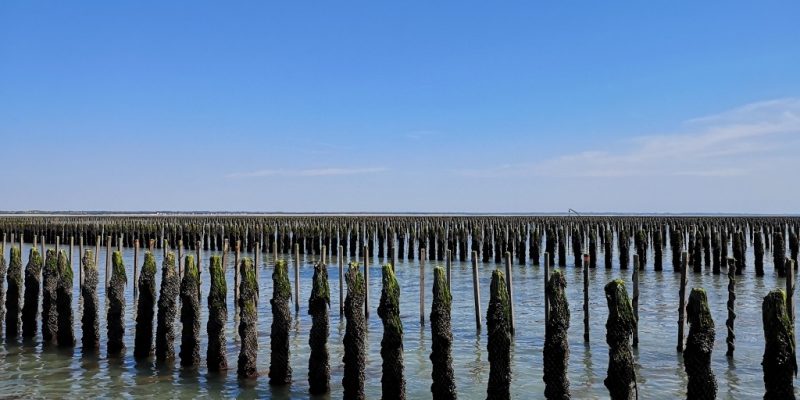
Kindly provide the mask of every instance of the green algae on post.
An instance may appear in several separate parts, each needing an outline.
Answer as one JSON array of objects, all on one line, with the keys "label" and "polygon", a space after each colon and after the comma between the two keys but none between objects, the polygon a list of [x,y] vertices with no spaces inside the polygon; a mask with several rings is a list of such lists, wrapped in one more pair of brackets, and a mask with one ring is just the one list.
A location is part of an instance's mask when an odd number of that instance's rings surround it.
[{"label": "green algae on post", "polygon": [[257,366],[258,343],[257,338],[257,318],[256,301],[258,297],[258,287],[254,265],[252,259],[246,257],[241,260],[240,267],[241,284],[239,302],[239,322],[238,331],[241,343],[237,366],[237,374],[240,379],[254,378],[258,375]]},{"label": "green algae on post", "polygon": [[270,302],[272,310],[272,320],[270,338],[270,357],[269,384],[274,385],[286,385],[291,383],[292,377],[292,370],[290,363],[289,332],[292,320],[289,304],[291,297],[291,288],[288,273],[288,267],[286,261],[282,259],[276,262],[272,275],[273,285],[273,296]]},{"label": "green algae on post", "polygon": [[199,340],[200,322],[199,315],[200,311],[199,298],[199,272],[193,256],[188,254],[185,258],[185,269],[183,278],[181,282],[180,291],[181,306],[180,319],[182,324],[181,341],[179,354],[181,366],[190,368],[199,366],[200,356],[200,344]]},{"label": "green algae on post", "polygon": [[25,281],[24,304],[22,308],[22,337],[28,339],[35,337],[38,329],[38,325],[37,320],[39,308],[39,299],[41,288],[42,258],[38,250],[33,246],[29,253],[29,260],[25,269]]},{"label": "green algae on post", "polygon": [[762,364],[763,368],[763,377],[766,391],[764,396],[765,400],[791,399],[795,398],[793,383],[797,370],[794,330],[793,324],[787,312],[785,291],[776,288],[765,297],[762,304],[762,315],[765,343],[765,347]]},{"label": "green algae on post", "polygon": [[207,364],[209,371],[216,372],[227,370],[228,366],[227,361],[225,329],[225,324],[227,320],[227,288],[222,260],[220,256],[211,256],[210,261],[209,272],[211,283],[208,299],[209,315],[207,323],[208,342],[207,353]]},{"label": "green algae on post", "polygon": [[487,311],[487,318],[488,338],[487,343],[490,368],[487,389],[487,400],[510,399],[511,365],[510,349],[511,343],[510,301],[503,272],[499,270],[493,270],[490,288],[490,299]]},{"label": "green algae on post", "polygon": [[107,328],[108,341],[107,344],[107,352],[109,357],[118,357],[124,352],[125,348],[124,340],[125,326],[124,322],[125,308],[125,301],[124,292],[127,279],[121,253],[118,250],[112,253],[112,272],[109,284],[108,295]]},{"label": "green algae on post", "polygon": [[90,353],[99,349],[99,311],[97,290],[98,280],[98,271],[95,262],[95,256],[92,250],[86,249],[82,257],[83,273],[83,284],[81,287],[81,292],[83,311],[81,318],[82,340],[82,346],[84,354]]},{"label": "green algae on post", "polygon": [[174,344],[176,334],[175,333],[174,321],[176,313],[180,282],[175,267],[175,254],[172,252],[168,252],[162,263],[162,274],[160,291],[157,306],[157,320],[155,344],[156,364],[162,364],[174,359],[175,355]]},{"label": "green algae on post", "polygon": [[73,270],[66,254],[63,250],[58,253],[58,279],[57,286],[56,307],[58,320],[57,327],[57,343],[59,347],[68,348],[75,346],[75,341],[73,321],[72,302]]},{"label": "green algae on post", "polygon": [[156,301],[156,263],[154,255],[148,251],[145,254],[144,261],[138,281],[138,298],[136,318],[136,324],[134,348],[134,359],[138,360],[142,360],[146,359],[152,355],[153,337],[153,326],[154,308]]},{"label": "green algae on post", "polygon": [[48,249],[43,272],[42,317],[43,322],[42,329],[42,335],[44,344],[55,344],[58,327],[57,294],[58,280],[58,255],[54,249]]},{"label": "green algae on post", "polygon": [[327,344],[329,333],[329,322],[330,292],[326,265],[322,263],[317,263],[314,268],[313,283],[312,289],[309,299],[309,314],[312,318],[312,325],[309,335],[309,344],[310,350],[308,375],[309,391],[312,395],[318,395],[330,392],[330,359]]},{"label": "green algae on post", "polygon": [[[382,369],[382,398],[387,400],[391,399],[398,400],[405,399],[405,384],[403,360],[403,326],[400,316],[400,289],[391,264],[384,264],[382,268],[382,289],[378,312],[383,324],[384,331],[381,343]],[[441,267],[436,267],[434,275],[444,273]]]},{"label": "green algae on post", "polygon": [[684,365],[688,378],[687,399],[712,400],[716,398],[717,388],[716,378],[711,368],[711,357],[714,345],[715,333],[714,322],[711,315],[705,290],[698,288],[693,288],[690,294],[686,308],[688,321],[690,328],[683,354],[684,360]]},{"label": "green algae on post", "polygon": [[[453,340],[451,321],[451,305],[452,299],[444,271],[440,268],[434,268],[433,298],[430,316],[432,350],[430,356],[432,364],[432,377],[431,392],[434,400],[443,400],[456,399],[457,395],[454,373],[452,365],[452,355],[451,351]],[[473,256],[477,256],[477,252],[473,252]]]},{"label": "green algae on post", "polygon": [[624,283],[620,278],[607,284],[604,289],[609,310],[606,326],[606,340],[609,347],[609,363],[607,373],[607,377],[604,381],[612,400],[629,400],[635,396],[635,376],[633,356],[630,342],[634,325],[633,310]]},{"label": "green algae on post", "polygon": [[344,368],[342,383],[344,391],[342,396],[346,399],[365,399],[364,387],[365,383],[366,345],[366,319],[364,312],[365,282],[363,276],[359,270],[357,262],[351,262],[347,274],[347,296],[345,302],[345,310],[346,326],[343,340],[344,350],[343,362]]},{"label": "green algae on post", "polygon": [[552,272],[546,291],[550,306],[550,316],[546,323],[545,339],[543,352],[544,364],[545,399],[564,399],[570,397],[569,380],[567,373],[569,354],[568,334],[570,314],[567,299],[565,294],[566,280],[561,271],[557,270]]}]

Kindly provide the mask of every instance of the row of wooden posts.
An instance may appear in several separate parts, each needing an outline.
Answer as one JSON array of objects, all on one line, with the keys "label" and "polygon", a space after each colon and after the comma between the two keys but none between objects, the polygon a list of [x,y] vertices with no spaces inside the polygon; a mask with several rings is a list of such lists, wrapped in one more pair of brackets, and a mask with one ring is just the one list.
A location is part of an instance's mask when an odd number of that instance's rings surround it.
[{"label": "row of wooden posts", "polygon": [[[612,399],[629,399],[638,394],[631,350],[638,342],[638,268],[633,269],[633,298],[630,302],[622,280],[611,281],[605,288],[609,309],[607,340],[610,352],[608,374],[605,384]],[[792,284],[787,282],[786,292],[769,293],[764,303],[765,350],[764,369],[767,398],[793,398],[794,346]],[[713,348],[713,325],[703,289],[694,289],[685,307],[685,268],[682,274],[678,351],[683,351],[683,329],[687,307],[692,314],[685,366],[689,376],[688,399],[716,398],[716,382],[710,367],[710,354]],[[499,269],[492,274],[490,303],[487,312],[490,375],[487,390],[488,399],[509,399],[511,382],[510,341],[514,334],[511,283]],[[546,398],[569,398],[569,382],[567,377],[569,313],[564,289],[566,282],[561,271],[550,272],[546,263],[546,336],[544,349]],[[339,306],[347,319],[344,352],[344,398],[364,398],[365,322],[367,316],[366,297],[368,269],[362,274],[357,263],[351,263],[347,273],[347,300]],[[434,300],[431,313],[433,340],[431,359],[434,364],[432,391],[434,398],[455,398],[457,393],[452,368],[451,345],[449,271],[437,266],[434,270]],[[378,312],[384,322],[383,356],[384,360],[383,398],[405,398],[402,358],[402,327],[399,331],[399,292],[392,265],[383,266],[383,289]],[[326,262],[316,264],[309,308],[314,324],[310,338],[309,382],[313,394],[330,392],[330,371],[327,350],[329,292]],[[51,284],[45,281],[42,330],[45,342],[67,347],[73,346],[71,299],[72,273],[63,251],[47,252],[45,276],[54,279],[51,262],[58,263],[58,280],[68,277],[66,293],[59,287],[57,297],[52,297]],[[288,353],[288,335],[291,316],[288,310],[289,281],[286,263],[278,259],[273,270],[273,322],[271,340],[270,384],[288,385],[292,382]],[[256,268],[251,259],[245,258],[235,264],[243,279],[235,284],[242,289],[237,305],[241,346],[238,364],[239,378],[253,378],[257,375],[256,306],[258,299]],[[181,319],[184,324],[181,343],[181,365],[192,368],[199,363],[199,272],[190,254],[185,259],[185,269],[180,291],[182,303]],[[211,277],[208,360],[210,371],[227,369],[224,328],[226,318],[224,264],[219,256],[212,256],[209,265]],[[152,323],[155,300],[155,259],[149,250],[145,255],[142,277],[133,287],[142,286],[143,293],[138,301],[135,358],[142,360],[152,356]],[[119,356],[123,353],[125,269],[120,251],[113,252],[113,267],[108,294],[108,356]],[[170,328],[174,315],[174,296],[172,303],[172,315],[162,316],[162,302],[174,280],[174,256],[169,252],[164,261],[156,343],[157,360],[170,359],[160,350],[162,325]],[[97,345],[97,298],[82,288],[84,335],[96,336],[87,343]],[[94,253],[86,250],[81,264],[88,272],[90,286],[97,285],[97,270]],[[22,251],[12,248],[11,262],[19,267]],[[588,312],[584,302],[584,338],[588,340]],[[735,279],[733,260],[729,260],[729,277],[732,283]],[[32,248],[29,263],[35,262],[37,248]],[[54,308],[58,319],[55,325],[52,319]],[[734,351],[729,340],[728,357]],[[729,315],[729,336],[733,330]],[[167,334],[167,348],[173,339]],[[300,299],[295,289],[295,304]],[[11,315],[7,321],[19,318]],[[87,319],[86,313],[96,314]],[[424,323],[424,309],[420,311]]]}]

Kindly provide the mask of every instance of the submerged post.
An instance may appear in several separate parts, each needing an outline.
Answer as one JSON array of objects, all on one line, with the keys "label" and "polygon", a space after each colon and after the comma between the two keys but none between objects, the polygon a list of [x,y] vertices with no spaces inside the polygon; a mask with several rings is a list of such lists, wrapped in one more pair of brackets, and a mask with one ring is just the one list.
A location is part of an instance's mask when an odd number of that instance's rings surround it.
[{"label": "submerged post", "polygon": [[550,266],[549,253],[545,251],[544,256],[544,301],[545,329],[547,329],[547,325],[549,321],[550,315],[550,311],[549,298],[547,295],[550,276]]},{"label": "submerged post", "polygon": [[138,269],[138,260],[139,240],[135,238],[134,243],[134,254],[133,277],[133,291],[135,299],[138,295],[138,284],[139,280]]},{"label": "submerged post", "polygon": [[300,285],[299,281],[300,279],[299,275],[300,265],[299,244],[295,242],[294,253],[294,277],[295,307],[295,311],[299,313],[300,295]]},{"label": "submerged post", "polygon": [[448,290],[451,290],[451,250],[449,249],[447,250],[446,251],[446,266],[447,280]]},{"label": "submerged post", "polygon": [[234,313],[235,317],[239,317],[238,309],[239,309],[240,290],[241,272],[240,264],[241,262],[241,240],[236,239],[235,249],[234,272],[234,307],[235,311]]},{"label": "submerged post", "polygon": [[681,272],[679,292],[679,303],[678,334],[677,352],[682,353],[684,348],[684,331],[686,316],[685,312],[686,288],[687,280],[686,275],[686,271],[688,267],[688,255],[686,251],[681,254]]},{"label": "submerged post", "polygon": [[339,312],[340,318],[344,316],[344,269],[343,265],[344,255],[344,246],[339,244],[337,255],[338,261],[339,283]]},{"label": "submerged post", "polygon": [[472,251],[472,264],[473,286],[473,292],[475,313],[476,325],[478,331],[480,331],[482,323],[481,322],[480,292],[479,286],[478,271],[478,255],[477,251]]}]

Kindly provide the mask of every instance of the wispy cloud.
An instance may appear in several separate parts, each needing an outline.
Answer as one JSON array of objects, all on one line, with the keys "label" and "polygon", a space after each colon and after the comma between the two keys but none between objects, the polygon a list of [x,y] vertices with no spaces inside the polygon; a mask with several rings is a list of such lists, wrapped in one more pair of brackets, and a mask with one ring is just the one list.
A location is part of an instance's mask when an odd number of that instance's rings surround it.
[{"label": "wispy cloud", "polygon": [[722,113],[693,119],[686,121],[677,133],[639,136],[610,148],[583,151],[534,162],[501,165],[481,169],[459,170],[462,175],[485,177],[508,176],[620,177],[629,176],[693,176],[722,177],[747,175],[763,170],[764,166],[792,149],[800,150],[800,98],[787,98],[748,104]]},{"label": "wispy cloud", "polygon": [[343,176],[352,175],[359,175],[379,173],[388,170],[384,167],[367,167],[363,168],[326,168],[304,169],[265,169],[253,171],[232,173],[225,176],[228,178],[248,178],[267,177],[280,176],[303,177]]}]

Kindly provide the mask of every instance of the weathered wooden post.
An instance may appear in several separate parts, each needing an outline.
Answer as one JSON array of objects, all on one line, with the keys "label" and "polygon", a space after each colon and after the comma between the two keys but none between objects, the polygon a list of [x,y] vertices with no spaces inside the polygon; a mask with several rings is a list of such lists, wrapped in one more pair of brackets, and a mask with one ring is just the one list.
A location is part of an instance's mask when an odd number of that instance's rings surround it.
[{"label": "weathered wooden post", "polygon": [[133,277],[133,288],[134,298],[138,297],[138,284],[139,280],[138,269],[138,260],[139,240],[135,238],[134,243],[134,254]]},{"label": "weathered wooden post", "polygon": [[[99,270],[99,257],[102,240],[102,237],[99,235],[96,236],[95,244],[94,263],[96,268]],[[41,240],[42,252],[41,250],[42,257],[45,257],[44,242],[44,238],[45,238],[42,234],[42,242]],[[107,289],[107,284],[106,287]]]},{"label": "weathered wooden post", "polygon": [[382,399],[405,399],[405,385],[403,361],[403,330],[400,315],[400,289],[391,265],[382,265],[382,291],[378,311],[378,315],[382,321],[384,329],[381,345],[381,355],[383,360],[382,371]]},{"label": "weathered wooden post", "polygon": [[448,290],[451,290],[451,250],[449,249],[447,250],[446,251],[446,266],[447,280]]},{"label": "weathered wooden post", "polygon": [[632,299],[633,317],[633,334],[632,344],[633,348],[639,347],[638,346],[639,339],[638,334],[638,320],[639,316],[638,312],[639,292],[639,255],[634,253],[633,258],[633,270],[632,277],[633,295]]},{"label": "weathered wooden post", "polygon": [[473,286],[473,292],[475,313],[476,325],[478,331],[480,331],[482,323],[481,322],[480,292],[478,274],[478,255],[477,251],[472,251],[472,264]]},{"label": "weathered wooden post", "polygon": [[432,370],[431,374],[432,380],[431,391],[434,399],[455,399],[457,395],[452,363],[452,344],[453,340],[451,318],[451,306],[452,296],[446,285],[443,271],[439,268],[434,268],[433,298],[430,319],[432,339],[430,359],[432,363]]},{"label": "weathered wooden post", "polygon": [[[258,341],[256,299],[258,295],[258,285],[256,279],[252,260],[245,257],[237,268],[241,269],[240,273],[242,281],[240,297],[238,307],[240,315],[240,320],[238,329],[241,345],[238,360],[237,376],[241,379],[255,378],[258,374],[257,367]],[[237,241],[238,248],[241,241]]]},{"label": "weathered wooden post", "polygon": [[425,303],[424,305],[425,297],[425,272],[426,248],[420,248],[420,262],[419,285],[419,290],[420,322],[424,327],[425,319]]},{"label": "weathered wooden post", "polygon": [[789,258],[787,258],[785,262],[786,272],[786,301],[787,313],[793,324],[795,320],[795,310],[793,297],[795,284],[794,271],[794,261]]},{"label": "weathered wooden post", "polygon": [[545,395],[546,399],[561,399],[570,398],[568,371],[569,348],[568,333],[570,314],[568,303],[565,293],[566,281],[561,271],[556,271],[551,278],[552,282],[547,282],[545,298],[552,298],[554,319],[546,321],[546,329],[543,353],[544,368]]},{"label": "weathered wooden post", "polygon": [[583,256],[583,298],[584,302],[583,306],[584,314],[584,342],[588,344],[590,340],[589,313],[589,274],[588,276],[589,255],[584,253]]},{"label": "weathered wooden post", "polygon": [[270,301],[272,312],[272,320],[270,338],[270,344],[271,352],[270,357],[269,384],[274,385],[283,385],[290,384],[292,379],[292,369],[289,362],[290,353],[289,338],[289,332],[292,320],[289,304],[291,297],[291,292],[288,273],[288,267],[285,262],[281,261],[275,264],[272,275],[273,287],[273,295]]},{"label": "weathered wooden post", "polygon": [[343,398],[350,399],[366,399],[364,392],[366,356],[366,320],[362,313],[364,298],[364,286],[363,275],[359,272],[357,262],[351,262],[347,275],[347,288],[348,292],[345,304],[345,316],[347,321],[343,338],[344,350],[343,362],[344,366],[342,383],[343,389]]},{"label": "weathered wooden post", "polygon": [[294,248],[295,252],[294,257],[294,280],[295,302],[295,311],[299,313],[300,295],[300,282],[299,284],[300,276],[300,259],[299,244],[295,242],[295,246]]},{"label": "weathered wooden post", "polygon": [[727,332],[726,342],[727,348],[726,357],[732,357],[735,349],[735,344],[734,321],[736,317],[735,310],[735,301],[736,297],[735,290],[735,274],[736,270],[735,265],[735,261],[732,257],[727,259],[729,281],[728,286],[728,297],[727,308],[728,314],[726,322]]},{"label": "weathered wooden post", "polygon": [[[74,270],[72,267],[74,264],[73,259],[74,261],[74,236],[70,236],[69,260],[69,262],[68,263],[70,267],[70,273],[74,275]],[[80,284],[80,261],[79,264],[78,268],[79,274],[79,286]]]},{"label": "weathered wooden post", "polygon": [[238,309],[239,305],[240,293],[241,269],[240,267],[241,259],[241,240],[237,239],[236,241],[235,248],[234,273],[234,299],[235,317],[239,317]]},{"label": "weathered wooden post", "polygon": [[364,266],[364,286],[364,312],[365,318],[369,318],[369,246],[365,245],[363,248],[364,252],[363,254]]},{"label": "weathered wooden post", "polygon": [[[79,288],[82,288],[84,283],[84,263],[79,259],[79,265],[78,269],[79,277]],[[83,256],[84,252],[84,239],[82,234],[79,238],[79,258],[84,257]]]},{"label": "weathered wooden post", "polygon": [[344,246],[339,244],[337,257],[338,259],[339,285],[339,307],[340,317],[341,319],[344,315],[344,268],[343,264],[344,260]]},{"label": "weathered wooden post", "polygon": [[604,289],[609,310],[608,319],[606,325],[606,339],[609,349],[609,361],[606,378],[603,383],[609,391],[610,398],[616,400],[627,400],[638,398],[633,356],[630,343],[633,325],[632,309],[624,283],[620,278],[607,284]]},{"label": "weathered wooden post", "polygon": [[794,339],[794,326],[786,310],[786,295],[781,289],[774,289],[764,299],[762,305],[762,315],[765,343],[765,348],[762,361],[764,382],[766,391],[763,399],[795,399],[793,384],[797,370],[795,346],[791,343]]},{"label": "weathered wooden post", "polygon": [[[196,246],[196,256],[197,276],[196,278],[198,283],[197,286],[198,309],[199,310],[199,305],[202,301],[202,289],[201,285],[202,279],[202,255],[203,245],[204,241],[202,239],[197,241]],[[198,319],[199,317],[199,311],[198,312]],[[198,333],[199,336],[199,330]]]},{"label": "weathered wooden post", "polygon": [[715,333],[714,324],[708,305],[706,293],[703,289],[695,288],[690,293],[687,305],[687,314],[690,327],[685,349],[683,353],[685,369],[689,379],[687,387],[687,398],[692,399],[712,400],[716,398],[717,384],[711,365],[711,354],[713,350]]},{"label": "weathered wooden post", "polygon": [[[183,241],[182,239],[178,241],[178,258],[177,275],[179,280],[183,278],[184,264],[184,254],[183,250],[184,248]],[[155,242],[154,239],[150,239],[149,246],[150,252],[154,251]]]},{"label": "weathered wooden post", "polygon": [[[111,258],[112,254],[111,249],[111,245],[112,237],[107,235],[106,240],[106,258],[105,273],[106,291],[108,291],[110,281],[111,277]],[[127,279],[124,280],[127,282]]]},{"label": "weathered wooden post", "polygon": [[[82,345],[84,354],[88,354],[99,350],[99,312],[97,291],[98,277],[98,272],[95,263],[96,257],[93,255],[91,250],[87,249],[83,255],[81,260],[82,268],[85,273],[84,283],[81,287],[81,295],[83,308],[83,312],[81,317],[82,327]],[[35,324],[32,336],[35,336]]]},{"label": "weathered wooden post", "polygon": [[550,264],[549,253],[545,251],[544,256],[544,305],[545,325],[545,329],[547,329],[547,324],[549,320],[550,315],[550,311],[549,298],[547,295],[550,276]]},{"label": "weathered wooden post", "polygon": [[327,265],[327,249],[326,245],[322,245],[321,248],[321,260],[322,264]]},{"label": "weathered wooden post", "polygon": [[679,303],[678,334],[677,352],[682,353],[684,348],[684,332],[686,316],[685,312],[686,290],[687,279],[686,274],[688,267],[688,253],[684,251],[681,255],[681,272],[679,292]]},{"label": "weathered wooden post", "polygon": [[506,285],[508,294],[509,310],[509,315],[510,331],[511,335],[514,335],[515,329],[514,310],[513,291],[512,272],[511,268],[512,262],[512,256],[511,252],[507,251],[505,253],[506,264],[505,267],[506,281]]},{"label": "weathered wooden post", "polygon": [[510,303],[503,274],[499,269],[495,269],[492,274],[490,289],[490,300],[487,312],[487,326],[488,334],[487,347],[490,366],[487,393],[487,400],[510,399],[511,364],[510,349],[512,339],[509,309]]},{"label": "weathered wooden post", "polygon": [[[260,274],[261,259],[260,244],[259,242],[254,242],[253,245],[254,270],[256,279],[258,281]],[[259,296],[256,296],[256,300],[258,300]]]}]

